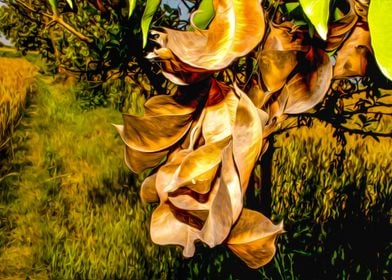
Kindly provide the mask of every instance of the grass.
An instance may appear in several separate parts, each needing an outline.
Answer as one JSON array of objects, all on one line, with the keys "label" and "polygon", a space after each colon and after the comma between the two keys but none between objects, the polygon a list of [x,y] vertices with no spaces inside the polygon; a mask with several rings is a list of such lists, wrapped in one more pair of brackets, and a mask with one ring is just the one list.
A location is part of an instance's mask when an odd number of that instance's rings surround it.
[{"label": "grass", "polygon": [[7,159],[1,159],[1,165],[13,167],[0,184],[0,279],[7,279],[83,279],[142,279],[146,277],[163,279],[167,278],[174,266],[176,250],[154,246],[149,240],[148,223],[151,208],[141,204],[135,186],[139,184],[137,177],[132,177],[123,162],[123,145],[111,123],[121,123],[121,114],[113,109],[101,108],[85,112],[81,111],[71,91],[61,85],[51,84],[52,80],[46,77],[37,82],[37,93],[32,99],[18,130],[13,135],[13,154],[9,154]]},{"label": "grass", "polygon": [[[392,164],[391,138],[383,138],[378,142],[371,138],[362,139],[358,136],[348,136],[343,174],[338,174],[331,166],[338,148],[334,140],[332,129],[317,122],[313,128],[303,128],[293,131],[288,135],[280,135],[277,140],[277,149],[274,155],[274,166],[272,176],[272,200],[273,218],[277,220],[285,219],[287,233],[280,241],[279,250],[275,262],[268,268],[274,279],[285,279],[294,275],[296,279],[345,279],[349,278],[372,279],[388,278],[392,250],[390,241],[392,216],[392,188],[391,184]],[[382,125],[383,132],[392,131],[390,119]],[[281,264],[286,263],[285,267]]]},{"label": "grass", "polygon": [[[380,143],[372,139],[349,136],[343,174],[339,174],[330,167],[338,150],[332,129],[316,122],[313,127],[293,130],[276,138],[272,170],[272,220],[284,220],[287,232],[279,238],[277,254],[272,262],[260,270],[251,270],[223,246],[211,249],[199,244],[196,256],[189,260],[181,258],[178,249],[154,246],[150,240],[148,230],[151,207],[141,204],[138,193],[141,178],[131,175],[123,163],[123,145],[111,123],[121,123],[121,114],[114,109],[104,108],[82,111],[72,89],[42,75],[35,82],[36,93],[29,96],[29,107],[24,110],[23,119],[12,135],[11,145],[0,159],[0,165],[4,167],[0,184],[0,279],[115,279],[329,279],[388,279],[392,256],[390,240],[392,193],[391,138],[380,138]],[[391,117],[378,125],[377,129],[391,131]],[[134,112],[141,108],[129,106]]]}]

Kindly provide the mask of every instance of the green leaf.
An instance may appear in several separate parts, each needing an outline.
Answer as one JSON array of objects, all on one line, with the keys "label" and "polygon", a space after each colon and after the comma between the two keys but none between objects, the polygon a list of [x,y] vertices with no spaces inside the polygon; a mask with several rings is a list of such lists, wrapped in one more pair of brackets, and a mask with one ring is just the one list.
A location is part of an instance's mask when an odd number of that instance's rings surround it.
[{"label": "green leaf", "polygon": [[291,13],[292,12],[299,7],[299,4],[295,2],[291,3],[285,3],[286,8],[288,13]]},{"label": "green leaf", "polygon": [[71,0],[66,0],[68,4],[71,8],[72,10],[73,8],[73,1]]},{"label": "green leaf", "polygon": [[48,0],[48,1],[50,4],[52,8],[53,12],[53,13],[57,13],[57,1],[55,0]]},{"label": "green leaf", "polygon": [[160,0],[147,0],[146,7],[143,14],[141,22],[141,25],[143,37],[143,48],[146,46],[149,28],[154,15],[160,3]]},{"label": "green leaf", "polygon": [[200,29],[206,29],[214,17],[215,13],[213,4],[213,0],[202,0],[197,11],[193,14],[192,20],[192,24],[195,26]]},{"label": "green leaf", "polygon": [[374,51],[376,60],[381,71],[389,80],[392,80],[392,57],[391,53],[392,45],[392,18],[390,14],[392,6],[392,0],[371,0],[368,13],[368,20],[371,39],[371,43]]},{"label": "green leaf", "polygon": [[326,40],[328,31],[329,7],[330,9],[330,0],[299,0],[304,12],[311,22],[323,40]]},{"label": "green leaf", "polygon": [[129,4],[129,9],[128,18],[130,18],[131,17],[136,6],[136,4],[137,0],[128,0]]}]

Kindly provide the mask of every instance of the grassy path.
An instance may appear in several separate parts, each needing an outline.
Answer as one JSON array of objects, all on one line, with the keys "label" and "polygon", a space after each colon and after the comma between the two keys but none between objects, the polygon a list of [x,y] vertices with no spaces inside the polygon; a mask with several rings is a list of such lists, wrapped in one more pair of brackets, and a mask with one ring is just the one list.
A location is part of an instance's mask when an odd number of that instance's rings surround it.
[{"label": "grassy path", "polygon": [[121,114],[111,109],[103,108],[82,113],[76,104],[72,92],[60,85],[52,85],[50,78],[38,80],[36,93],[33,97],[22,121],[13,137],[12,155],[8,161],[2,159],[2,164],[7,164],[13,168],[9,175],[0,182],[0,279],[24,279],[28,276],[34,279],[101,279],[105,278],[141,279],[146,276],[164,278],[169,269],[168,262],[173,266],[170,250],[162,250],[150,243],[148,232],[148,209],[139,203],[137,190],[128,186],[135,185],[123,163],[122,143],[111,123],[121,123]]}]

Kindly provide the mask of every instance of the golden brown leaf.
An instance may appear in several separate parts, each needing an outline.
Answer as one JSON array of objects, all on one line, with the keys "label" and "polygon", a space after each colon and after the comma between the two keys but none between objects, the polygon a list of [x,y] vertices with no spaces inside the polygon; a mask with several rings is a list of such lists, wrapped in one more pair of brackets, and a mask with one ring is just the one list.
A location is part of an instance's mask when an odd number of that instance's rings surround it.
[{"label": "golden brown leaf", "polygon": [[360,17],[361,21],[366,22],[367,22],[369,5],[370,1],[371,0],[351,0],[354,1],[354,6],[356,14]]},{"label": "golden brown leaf", "polygon": [[305,43],[306,33],[297,26],[291,21],[285,21],[284,23],[278,24],[271,22],[270,25],[270,31],[263,46],[264,50],[292,51],[308,52],[310,48],[310,45]]},{"label": "golden brown leaf", "polygon": [[173,205],[184,210],[209,210],[216,196],[219,187],[224,187],[228,189],[231,207],[233,212],[233,222],[237,219],[242,209],[242,200],[243,196],[240,185],[238,173],[234,164],[234,161],[232,153],[232,142],[230,142],[228,146],[222,151],[222,159],[220,177],[213,177],[215,184],[208,194],[200,194],[195,191],[188,188],[183,188],[179,189],[175,192],[170,194],[168,198]]},{"label": "golden brown leaf", "polygon": [[182,161],[191,151],[189,150],[180,150],[178,149],[171,153],[167,161],[164,165],[160,167],[157,173],[156,186],[157,191],[161,201],[167,201],[168,192],[173,191],[171,190],[177,189],[176,184],[176,177],[178,173],[179,168]]},{"label": "golden brown leaf", "polygon": [[180,221],[176,218],[172,211],[170,206],[166,203],[161,203],[154,211],[151,218],[150,233],[152,241],[157,244],[162,245],[180,245],[184,247],[183,254],[186,257],[190,257],[194,255],[195,249],[194,241],[196,240],[199,234],[199,230]]},{"label": "golden brown leaf", "polygon": [[206,143],[210,143],[218,141],[227,137],[232,134],[232,128],[234,123],[235,115],[239,99],[236,95],[232,89],[226,96],[222,102],[220,102],[215,105],[206,107],[205,109],[205,117],[203,123],[202,129],[203,137]]},{"label": "golden brown leaf", "polygon": [[314,57],[309,62],[309,68],[304,68],[302,72],[297,72],[287,83],[284,87],[281,93],[283,96],[287,94],[287,101],[284,109],[284,113],[291,114],[296,114],[304,112],[312,108],[323,99],[329,88],[332,77],[332,65],[329,56],[322,51],[315,51]]},{"label": "golden brown leaf", "polygon": [[141,117],[127,114],[123,114],[124,124],[115,126],[126,146],[125,153],[125,160],[129,168],[134,172],[138,173],[148,168],[154,167],[161,162],[168,153],[170,148],[183,138],[190,128],[192,124],[193,113],[195,108],[191,106],[184,106],[177,103],[172,97],[166,96],[156,96],[147,101],[145,107],[145,115]]},{"label": "golden brown leaf", "polygon": [[282,90],[276,93],[275,93],[268,104],[267,110],[268,116],[268,124],[270,124],[275,121],[279,118],[284,114],[284,110],[286,106],[287,102],[288,96],[287,92],[282,93]]},{"label": "golden brown leaf", "polygon": [[142,201],[146,203],[152,203],[157,202],[159,201],[159,197],[156,188],[156,179],[157,175],[153,174],[145,179],[142,184],[140,192],[140,196]]},{"label": "golden brown leaf", "polygon": [[174,191],[180,187],[186,186],[190,189],[200,193],[207,193],[210,189],[211,182],[214,178],[217,170],[221,161],[221,154],[224,147],[226,147],[231,139],[231,135],[217,142],[207,143],[187,155],[182,162],[179,168],[177,177],[176,178],[176,187],[169,191]]},{"label": "golden brown leaf", "polygon": [[[163,48],[156,49],[152,52],[147,55],[146,58],[162,62],[163,66],[162,73],[165,77],[174,83],[178,85],[187,85],[196,83],[208,77],[212,72],[206,70],[193,67],[182,62],[167,48],[161,47]],[[165,36],[165,34],[160,32],[155,32],[155,34],[160,34],[160,37]]]},{"label": "golden brown leaf", "polygon": [[237,220],[242,210],[243,206],[243,199],[244,193],[242,192],[240,180],[238,172],[235,165],[233,154],[233,142],[231,141],[227,148],[223,151],[222,156],[222,160],[221,175],[220,179],[221,181],[221,185],[227,188],[229,194],[232,213],[232,219],[234,223]]},{"label": "golden brown leaf", "polygon": [[334,78],[344,78],[358,76],[363,76],[366,74],[368,62],[368,58],[371,53],[370,35],[367,24],[357,24],[354,29],[352,33],[342,46],[337,53],[336,63],[334,69]]},{"label": "golden brown leaf", "polygon": [[246,94],[236,87],[236,91],[240,96],[240,100],[237,108],[235,121],[233,129],[233,152],[234,158],[239,174],[243,192],[245,192],[253,167],[260,153],[262,144],[262,126],[258,111]]},{"label": "golden brown leaf", "polygon": [[131,148],[127,146],[125,146],[124,158],[126,164],[129,169],[136,173],[139,173],[145,170],[145,169],[153,167],[158,165],[168,153],[169,151],[168,149],[160,151],[154,152],[141,152],[137,150]]},{"label": "golden brown leaf", "polygon": [[260,86],[256,80],[251,80],[252,84],[247,94],[250,99],[257,108],[261,108],[265,103],[270,95],[270,93],[265,92]]},{"label": "golden brown leaf", "polygon": [[297,51],[287,51],[273,50],[269,49],[267,50],[263,50],[261,51],[258,59],[258,63],[263,82],[269,92],[274,92],[282,88],[286,82],[287,78],[297,65]]},{"label": "golden brown leaf", "polygon": [[191,114],[195,109],[190,106],[185,106],[181,104],[171,96],[165,95],[158,95],[151,98],[146,101],[144,105],[145,115],[155,116],[166,115],[178,115],[178,116]]},{"label": "golden brown leaf", "polygon": [[155,40],[164,48],[170,49],[176,58],[188,65],[192,67],[209,70],[218,70],[223,69],[229,65],[233,60],[250,52],[261,40],[264,34],[265,25],[261,6],[259,0],[250,0],[246,1],[238,0],[214,0],[215,16],[210,25],[208,30],[182,31],[165,29],[165,33],[156,33],[160,36]]},{"label": "golden brown leaf", "polygon": [[278,225],[274,225],[270,220],[260,213],[244,208],[239,219],[233,228],[227,240],[228,247],[238,256],[251,268],[258,268],[269,262],[273,257],[275,253],[275,240],[278,235],[283,232],[283,227],[282,223]]},{"label": "golden brown leaf", "polygon": [[211,196],[217,191],[214,189],[215,185],[211,189],[209,193],[204,194],[200,194],[185,187],[178,190],[169,194],[168,200],[176,207],[183,210],[189,211],[210,210],[212,201]]},{"label": "golden brown leaf", "polygon": [[348,33],[349,33],[356,23],[358,19],[358,17],[355,12],[354,8],[354,4],[353,0],[347,0],[348,10],[346,14],[341,18],[333,22],[329,23],[328,28],[327,47],[326,45],[325,51],[329,52],[337,49],[342,43],[346,37]]},{"label": "golden brown leaf", "polygon": [[132,149],[143,152],[152,152],[161,151],[170,147],[183,137],[191,126],[193,109],[188,114],[180,115],[148,115],[141,117],[125,114],[123,115],[124,123],[124,129],[118,131],[127,146]]},{"label": "golden brown leaf", "polygon": [[210,210],[206,221],[201,231],[200,239],[207,244],[211,248],[222,243],[226,239],[230,232],[232,226],[234,222],[232,212],[231,201],[229,191],[226,184],[223,184],[221,180],[220,180],[215,183],[218,185],[216,194],[211,198],[212,202]]}]

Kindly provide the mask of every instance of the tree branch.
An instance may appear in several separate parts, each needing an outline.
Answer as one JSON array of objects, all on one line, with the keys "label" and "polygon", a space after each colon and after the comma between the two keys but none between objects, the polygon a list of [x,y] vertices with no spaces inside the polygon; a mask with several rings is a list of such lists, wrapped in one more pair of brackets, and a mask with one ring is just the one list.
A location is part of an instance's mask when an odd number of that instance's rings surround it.
[{"label": "tree branch", "polygon": [[340,127],[345,133],[352,134],[360,135],[364,137],[370,136],[372,137],[376,136],[377,137],[392,137],[392,133],[386,133],[370,131],[366,131],[359,129],[355,129],[344,127],[346,126],[339,125],[339,129]]},{"label": "tree branch", "polygon": [[[372,131],[365,131],[361,129],[348,128],[341,123],[333,121],[335,119],[331,118],[332,121],[330,121],[324,117],[320,116],[319,112],[315,112],[317,113],[303,113],[300,115],[304,116],[317,119],[331,125],[333,128],[342,130],[344,133],[360,135],[364,137],[370,136],[371,137],[392,137],[392,133],[391,132],[387,133]],[[298,128],[302,126],[306,126],[306,124],[301,125],[301,124],[284,128],[278,131],[277,132],[281,133],[288,130],[295,128]],[[274,132],[273,134],[279,134]]]},{"label": "tree branch", "polygon": [[53,22],[57,23],[62,26],[67,30],[77,37],[82,41],[90,45],[93,41],[94,40],[90,38],[78,31],[72,26],[66,22],[64,20],[62,17],[56,14],[51,15],[47,13],[40,11],[36,10],[36,9],[20,0],[14,0],[26,9],[34,13],[37,13],[50,19],[49,25]]},{"label": "tree branch", "polygon": [[52,15],[53,21],[54,21],[61,25],[70,32],[79,38],[79,39],[88,44],[91,44],[93,41],[94,40],[86,36],[78,31],[72,26],[65,22],[61,16],[54,15],[53,17]]}]

